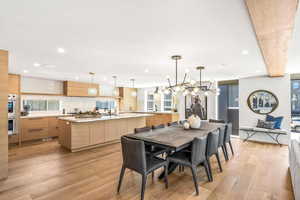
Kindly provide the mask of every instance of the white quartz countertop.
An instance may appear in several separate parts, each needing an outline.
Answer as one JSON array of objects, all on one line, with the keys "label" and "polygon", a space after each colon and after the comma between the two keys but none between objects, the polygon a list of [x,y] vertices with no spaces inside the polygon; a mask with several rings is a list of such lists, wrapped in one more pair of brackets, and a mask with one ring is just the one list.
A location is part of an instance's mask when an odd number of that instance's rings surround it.
[{"label": "white quartz countertop", "polygon": [[176,114],[179,112],[165,111],[156,111],[158,112],[152,111],[135,111],[133,112],[122,112],[125,113],[138,113],[153,114]]},{"label": "white quartz countertop", "polygon": [[98,121],[111,120],[118,119],[135,118],[142,117],[153,116],[150,114],[119,114],[121,115],[113,116],[103,116],[100,118],[84,118],[66,117],[60,117],[59,119],[71,122],[79,123],[92,122]]},{"label": "white quartz countertop", "polygon": [[67,114],[51,113],[40,113],[36,114],[30,114],[26,116],[21,116],[20,118],[24,119],[29,118],[35,118],[50,117],[62,117],[71,116],[71,114]]}]

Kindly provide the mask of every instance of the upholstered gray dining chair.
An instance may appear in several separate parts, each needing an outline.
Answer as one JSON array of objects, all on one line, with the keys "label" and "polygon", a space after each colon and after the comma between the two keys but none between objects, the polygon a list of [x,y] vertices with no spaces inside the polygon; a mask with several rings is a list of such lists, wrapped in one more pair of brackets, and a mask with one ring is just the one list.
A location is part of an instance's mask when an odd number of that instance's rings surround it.
[{"label": "upholstered gray dining chair", "polygon": [[167,157],[168,165],[170,162],[175,163],[176,163],[183,166],[190,167],[192,172],[193,179],[196,192],[197,195],[199,195],[199,191],[197,179],[197,169],[196,169],[199,164],[203,164],[209,181],[210,179],[210,174],[208,165],[206,157],[206,153],[207,137],[203,137],[201,138],[194,138],[192,145],[191,151],[186,151],[184,150],[176,152]]},{"label": "upholstered gray dining chair", "polygon": [[178,126],[178,122],[176,121],[174,122],[170,122],[169,121],[168,126]]},{"label": "upholstered gray dining chair", "polygon": [[207,142],[206,157],[207,161],[211,176],[210,179],[211,177],[210,181],[213,181],[213,176],[211,168],[210,159],[213,155],[215,155],[218,162],[219,168],[221,172],[223,171],[222,168],[218,151],[219,139],[219,135],[220,129],[218,129],[208,134]]},{"label": "upholstered gray dining chair", "polygon": [[227,147],[227,143],[228,143],[231,149],[232,155],[234,155],[233,147],[232,144],[231,140],[232,128],[232,123],[228,123],[226,126],[225,131],[224,144],[224,148],[227,155],[227,159],[229,159]]},{"label": "upholstered gray dining chair", "polygon": [[165,125],[163,124],[159,124],[161,125],[155,125],[157,126],[153,125],[152,128],[153,130],[163,128],[165,128]]},{"label": "upholstered gray dining chair", "polygon": [[134,140],[127,138],[124,135],[121,139],[123,162],[120,174],[117,192],[119,193],[126,168],[134,171],[142,175],[141,200],[145,199],[144,198],[145,189],[147,177],[148,174],[156,170],[157,169],[164,167],[165,173],[165,187],[168,188],[168,181],[167,176],[168,174],[167,161],[164,160],[159,158],[150,156],[146,156],[145,147],[144,142],[139,140]]}]

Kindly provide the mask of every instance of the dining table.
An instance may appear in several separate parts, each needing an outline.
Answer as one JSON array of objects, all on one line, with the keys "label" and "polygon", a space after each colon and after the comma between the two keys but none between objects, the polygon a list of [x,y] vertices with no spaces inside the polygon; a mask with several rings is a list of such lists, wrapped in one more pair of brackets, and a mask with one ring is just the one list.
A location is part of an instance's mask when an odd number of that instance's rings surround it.
[{"label": "dining table", "polygon": [[[190,146],[195,137],[204,137],[208,135],[208,134],[221,128],[226,125],[223,123],[213,123],[206,121],[202,121],[200,128],[184,129],[182,125],[177,125],[145,132],[134,134],[129,134],[125,136],[132,139],[141,140],[150,145],[163,147],[167,149],[169,154],[179,151],[186,148]],[[173,163],[169,164],[168,174],[172,173],[176,169],[177,165]],[[164,177],[163,172],[159,177],[160,179]]]}]

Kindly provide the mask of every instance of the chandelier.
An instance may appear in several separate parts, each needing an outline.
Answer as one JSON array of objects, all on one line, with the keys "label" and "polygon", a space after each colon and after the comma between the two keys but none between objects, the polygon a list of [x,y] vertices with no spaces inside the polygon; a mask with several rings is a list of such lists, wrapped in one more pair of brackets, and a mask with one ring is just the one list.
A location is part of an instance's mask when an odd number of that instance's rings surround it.
[{"label": "chandelier", "polygon": [[213,83],[207,80],[204,84],[202,81],[202,70],[206,69],[205,68],[204,66],[199,66],[195,69],[199,71],[199,82],[192,80],[190,82],[186,82],[187,74],[188,76],[188,71],[185,72],[183,80],[180,84],[178,81],[178,61],[182,59],[183,58],[179,55],[175,55],[171,57],[171,59],[175,60],[175,82],[176,83],[172,84],[169,76],[167,76],[168,86],[162,89],[162,91],[166,94],[171,94],[175,95],[181,92],[184,96],[189,95],[189,94],[194,96],[196,95],[203,94],[207,96],[210,92],[217,93],[215,94],[219,95],[219,90],[217,89],[213,89]]}]

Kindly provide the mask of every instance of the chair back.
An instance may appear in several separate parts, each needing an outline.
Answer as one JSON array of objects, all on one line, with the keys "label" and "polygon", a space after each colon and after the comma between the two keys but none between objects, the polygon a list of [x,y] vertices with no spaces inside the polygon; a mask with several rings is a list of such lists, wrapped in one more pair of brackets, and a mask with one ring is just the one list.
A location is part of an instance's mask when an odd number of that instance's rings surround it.
[{"label": "chair back", "polygon": [[219,139],[218,146],[219,147],[223,146],[224,142],[226,128],[225,124],[224,126],[220,127],[219,135]]},{"label": "chair back", "polygon": [[146,165],[146,159],[145,146],[143,141],[130,139],[123,136],[121,138],[122,151],[123,159],[123,163],[124,167],[125,167],[140,173],[145,173],[147,168]]},{"label": "chair back", "polygon": [[206,156],[210,157],[212,155],[217,153],[218,151],[219,135],[220,130],[218,129],[208,134],[207,141],[207,143]]},{"label": "chair back", "polygon": [[155,126],[153,124],[152,128],[153,130],[156,129],[165,128],[165,125],[163,124],[162,124]]},{"label": "chair back", "polygon": [[151,131],[151,128],[149,127],[144,127],[140,128],[135,128],[134,131],[135,134],[145,132]]},{"label": "chair back", "polygon": [[196,165],[200,163],[206,159],[206,152],[207,140],[207,136],[199,138],[194,138],[192,145],[192,151],[191,160],[192,164],[196,164]]},{"label": "chair back", "polygon": [[170,122],[169,121],[168,126],[177,126],[178,124],[178,122],[176,121],[174,122]]},{"label": "chair back", "polygon": [[228,123],[226,126],[225,132],[224,143],[228,143],[230,141],[230,137],[232,133],[232,123]]},{"label": "chair back", "polygon": [[179,124],[183,125],[185,122],[189,122],[186,120],[181,120],[180,119]]},{"label": "chair back", "polygon": [[225,121],[223,120],[209,119],[209,122],[212,123],[225,123]]}]

